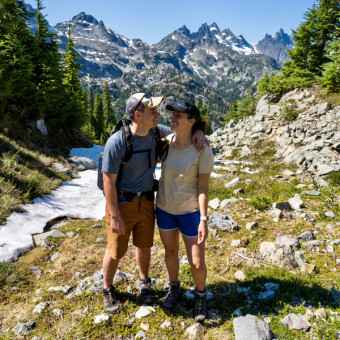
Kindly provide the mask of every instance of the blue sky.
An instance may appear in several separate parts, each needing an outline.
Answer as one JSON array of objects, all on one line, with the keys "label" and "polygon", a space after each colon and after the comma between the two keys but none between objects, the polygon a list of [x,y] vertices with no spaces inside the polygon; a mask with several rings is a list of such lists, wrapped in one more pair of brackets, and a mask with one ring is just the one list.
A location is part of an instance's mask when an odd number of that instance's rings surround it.
[{"label": "blue sky", "polygon": [[[44,11],[50,24],[54,25],[59,22],[67,21],[80,12],[93,15],[98,20],[102,20],[107,27],[120,34],[130,39],[139,38],[150,44],[156,43],[164,37],[183,25],[187,26],[191,32],[197,31],[201,24],[206,23],[211,24],[215,21],[221,30],[228,28],[236,35],[242,34],[249,43],[257,43],[267,33],[273,35],[282,27],[286,33],[291,33],[291,29],[297,28],[303,19],[303,15],[307,9],[313,6],[314,0],[192,0],[73,0],[43,0]],[[36,7],[36,0],[25,0],[34,7]]]}]

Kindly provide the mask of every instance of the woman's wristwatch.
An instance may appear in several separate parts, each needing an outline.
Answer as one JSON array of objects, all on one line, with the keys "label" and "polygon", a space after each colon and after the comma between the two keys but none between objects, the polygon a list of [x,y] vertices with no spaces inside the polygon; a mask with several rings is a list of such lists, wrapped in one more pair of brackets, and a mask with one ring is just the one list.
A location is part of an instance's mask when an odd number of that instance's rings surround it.
[{"label": "woman's wristwatch", "polygon": [[207,221],[207,216],[200,216],[200,220],[203,221]]}]

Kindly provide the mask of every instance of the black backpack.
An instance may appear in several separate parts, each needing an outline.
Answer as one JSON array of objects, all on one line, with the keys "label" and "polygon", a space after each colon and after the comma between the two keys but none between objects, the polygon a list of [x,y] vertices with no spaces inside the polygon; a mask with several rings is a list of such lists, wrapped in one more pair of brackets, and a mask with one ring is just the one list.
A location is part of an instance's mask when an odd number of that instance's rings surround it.
[{"label": "black backpack", "polygon": [[[119,131],[122,131],[124,139],[126,142],[126,151],[123,159],[120,165],[116,182],[117,185],[120,182],[124,166],[131,158],[133,153],[139,153],[148,152],[149,162],[149,168],[151,168],[151,152],[155,150],[156,157],[156,161],[159,157],[163,162],[167,156],[168,150],[168,142],[160,138],[160,131],[158,127],[151,128],[156,140],[156,150],[152,149],[147,149],[143,150],[133,151],[133,144],[132,135],[130,127],[132,121],[128,119],[124,119],[119,121],[115,127],[110,131],[110,136]],[[103,190],[102,162],[103,158],[103,152],[102,152],[99,159],[98,172],[97,181],[97,185],[99,189]]]}]

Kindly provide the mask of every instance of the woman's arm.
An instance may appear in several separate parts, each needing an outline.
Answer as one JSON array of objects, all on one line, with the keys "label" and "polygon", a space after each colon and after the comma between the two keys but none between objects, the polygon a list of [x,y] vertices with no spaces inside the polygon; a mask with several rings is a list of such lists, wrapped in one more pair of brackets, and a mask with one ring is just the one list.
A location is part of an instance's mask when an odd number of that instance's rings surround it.
[{"label": "woman's arm", "polygon": [[[198,177],[198,195],[199,205],[201,217],[207,217],[208,204],[209,200],[209,183],[210,173],[206,173],[204,174],[199,174]],[[201,220],[199,225],[198,232],[198,244],[202,243],[207,239],[208,235],[208,231],[207,220]]]}]

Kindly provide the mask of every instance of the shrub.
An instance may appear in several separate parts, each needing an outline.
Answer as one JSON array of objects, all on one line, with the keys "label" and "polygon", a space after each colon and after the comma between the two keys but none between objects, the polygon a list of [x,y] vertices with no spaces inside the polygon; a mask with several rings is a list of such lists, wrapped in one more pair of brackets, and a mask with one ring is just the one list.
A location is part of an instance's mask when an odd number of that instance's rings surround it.
[{"label": "shrub", "polygon": [[249,204],[253,206],[254,208],[258,210],[263,211],[266,209],[270,208],[271,204],[271,199],[264,195],[259,195],[249,201]]}]

